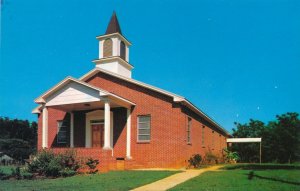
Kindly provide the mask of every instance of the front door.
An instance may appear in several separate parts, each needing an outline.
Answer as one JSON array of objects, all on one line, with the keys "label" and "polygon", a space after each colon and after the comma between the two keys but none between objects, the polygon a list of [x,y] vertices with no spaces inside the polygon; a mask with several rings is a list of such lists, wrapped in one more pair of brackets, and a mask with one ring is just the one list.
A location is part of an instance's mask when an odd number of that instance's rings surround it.
[{"label": "front door", "polygon": [[104,125],[102,124],[93,124],[92,127],[92,147],[100,147],[102,148],[104,144]]}]

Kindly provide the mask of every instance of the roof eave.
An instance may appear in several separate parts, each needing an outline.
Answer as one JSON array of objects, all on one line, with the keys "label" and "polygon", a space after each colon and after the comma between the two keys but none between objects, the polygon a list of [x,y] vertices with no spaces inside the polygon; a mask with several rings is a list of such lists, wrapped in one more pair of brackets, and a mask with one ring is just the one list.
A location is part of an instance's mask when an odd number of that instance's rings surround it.
[{"label": "roof eave", "polygon": [[95,68],[80,78],[78,79],[84,81],[85,81],[99,72],[102,72],[116,77],[132,83],[140,85],[140,86],[148,88],[152,90],[166,95],[172,97],[174,102],[180,102],[184,103],[191,109],[197,113],[201,116],[202,116],[207,120],[217,127],[220,130],[225,133],[229,136],[231,136],[232,135],[212,119],[186,99],[183,97],[161,89],[132,79],[113,73],[103,69],[97,68]]},{"label": "roof eave", "polygon": [[116,36],[120,38],[127,46],[131,46],[132,44],[130,41],[125,38],[122,34],[118,33],[110,33],[112,34],[108,34],[96,36],[96,39],[101,40],[106,39],[112,37],[116,37]]},{"label": "roof eave", "polygon": [[43,107],[40,105],[38,106],[32,110],[32,113],[35,114],[40,114],[41,113],[40,109]]},{"label": "roof eave", "polygon": [[92,61],[93,63],[98,64],[106,63],[110,61],[112,62],[115,61],[120,61],[121,64],[128,69],[131,70],[135,67],[123,59],[118,56],[111,56],[113,57],[109,57],[98,59],[96,59]]},{"label": "roof eave", "polygon": [[204,117],[207,120],[217,127],[218,129],[225,133],[229,136],[231,136],[231,134],[220,125],[212,119],[202,111],[190,102],[188,100],[184,99],[184,101],[182,101],[186,106],[193,110],[197,113]]}]

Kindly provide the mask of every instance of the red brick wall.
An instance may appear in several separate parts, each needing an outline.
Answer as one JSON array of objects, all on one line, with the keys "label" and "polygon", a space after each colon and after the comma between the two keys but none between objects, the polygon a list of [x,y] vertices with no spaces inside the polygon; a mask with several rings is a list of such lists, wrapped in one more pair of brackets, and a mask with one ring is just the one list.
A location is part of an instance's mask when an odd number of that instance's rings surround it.
[{"label": "red brick wall", "polygon": [[[224,135],[211,124],[184,106],[179,103],[174,103],[172,98],[167,96],[128,82],[103,73],[99,73],[86,81],[89,83],[134,102],[136,106],[132,108],[131,121],[131,150],[132,160],[126,161],[125,168],[168,167],[181,167],[187,165],[187,159],[194,154],[200,153],[203,157],[207,151],[211,151],[219,155],[222,148],[226,146]],[[126,158],[126,108],[113,108],[114,116],[114,158]],[[151,141],[148,143],[141,143],[137,142],[137,115],[147,115],[151,114]],[[84,146],[85,140],[85,112],[75,112],[74,119],[75,119],[74,128],[74,141],[75,147],[80,147]],[[49,145],[54,141],[57,131],[57,126],[56,121],[65,117],[66,114],[64,112],[49,108]],[[191,140],[191,144],[187,144],[187,116],[192,117]],[[41,144],[41,117],[39,117],[39,147]],[[205,144],[202,146],[202,127],[205,126]],[[214,148],[211,147],[212,137],[212,131],[215,132]],[[110,166],[114,166],[113,161],[109,159]],[[218,136],[221,133],[221,138]]]},{"label": "red brick wall", "polygon": [[[134,167],[179,167],[185,165],[188,158],[193,154],[200,153],[203,155],[210,149],[212,131],[209,127],[213,128],[215,135],[219,135],[219,132],[209,123],[188,109],[177,103],[173,103],[172,98],[145,88],[136,85],[103,73],[98,73],[97,75],[87,80],[88,83],[106,90],[134,102],[136,105],[133,109],[131,118],[132,122],[131,151],[133,159],[131,166]],[[137,142],[137,116],[149,114],[151,115],[151,139],[150,143],[141,143]],[[192,116],[192,131],[191,135],[192,140],[192,144],[187,144],[187,130],[187,115]],[[114,152],[118,152],[119,149],[126,148],[126,126],[120,134],[124,138],[114,150]],[[207,143],[204,149],[202,147],[201,136],[203,124],[205,126]],[[212,151],[218,154],[220,149],[214,148]],[[215,147],[219,145],[217,140],[215,140]]]}]

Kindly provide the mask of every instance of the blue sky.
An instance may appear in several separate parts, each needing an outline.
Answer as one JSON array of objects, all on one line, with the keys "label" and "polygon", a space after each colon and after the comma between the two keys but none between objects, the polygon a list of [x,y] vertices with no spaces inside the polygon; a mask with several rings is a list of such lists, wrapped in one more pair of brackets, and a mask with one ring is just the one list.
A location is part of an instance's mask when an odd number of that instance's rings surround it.
[{"label": "blue sky", "polygon": [[2,0],[1,15],[1,53],[0,76],[1,85],[0,102],[0,116],[7,116],[13,118],[36,120],[36,116],[31,114],[31,110],[36,106],[33,100],[45,91],[69,75],[77,78],[94,68],[94,64],[90,62],[98,56],[98,44],[95,36],[104,34],[113,10],[117,12],[123,35],[133,43],[130,52],[130,62],[136,67],[133,71],[133,78],[184,96],[191,101],[225,128],[229,130],[234,127],[234,122],[247,122],[250,118],[257,119],[267,122],[274,119],[276,114],[281,114],[287,112],[300,112],[300,1],[296,0],[235,0],[222,1],[218,0],[187,0],[183,1],[159,0],[146,1],[130,0],[123,1],[75,0],[25,0]]}]

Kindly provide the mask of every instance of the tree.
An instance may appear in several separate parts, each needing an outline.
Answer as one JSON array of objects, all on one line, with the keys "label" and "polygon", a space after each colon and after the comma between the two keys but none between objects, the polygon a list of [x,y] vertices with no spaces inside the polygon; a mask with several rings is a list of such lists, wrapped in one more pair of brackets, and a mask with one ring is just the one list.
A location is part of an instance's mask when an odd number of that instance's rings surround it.
[{"label": "tree", "polygon": [[23,159],[28,158],[28,156],[36,150],[37,138],[37,123],[35,122],[30,123],[28,120],[10,119],[7,117],[0,117],[0,151],[5,153],[14,158],[18,160],[22,160]]},{"label": "tree", "polygon": [[[233,136],[238,138],[257,137],[262,137],[262,162],[278,162],[282,163],[298,161],[300,160],[300,125],[299,114],[295,113],[285,113],[287,114],[277,115],[275,121],[270,121],[266,126],[262,121],[254,120],[250,119],[250,122],[244,124],[236,123],[237,128],[233,130]],[[237,151],[240,156],[240,161],[245,162],[257,162],[259,159],[259,144],[253,143],[246,143],[244,144],[233,144],[231,150]]]},{"label": "tree", "polygon": [[299,139],[300,133],[300,121],[298,117],[300,115],[296,113],[286,113],[288,114],[278,115],[276,116],[277,120],[275,122],[268,124],[272,127],[273,131],[274,140],[277,145],[276,154],[276,159],[277,161],[282,163],[287,162],[293,162],[299,160],[300,150],[299,152],[300,137]]},{"label": "tree", "polygon": [[23,160],[28,158],[30,154],[32,154],[34,149],[32,147],[28,142],[20,139],[0,139],[0,150],[16,160],[23,161]]},{"label": "tree", "polygon": [[[245,124],[235,123],[237,127],[237,129],[233,129],[233,137],[240,138],[248,138],[261,137],[265,129],[265,125],[262,121],[250,119],[250,122]],[[237,151],[240,157],[240,161],[243,162],[258,162],[259,160],[259,144],[255,143],[246,143],[240,144],[233,144],[231,149],[229,150]]]}]

